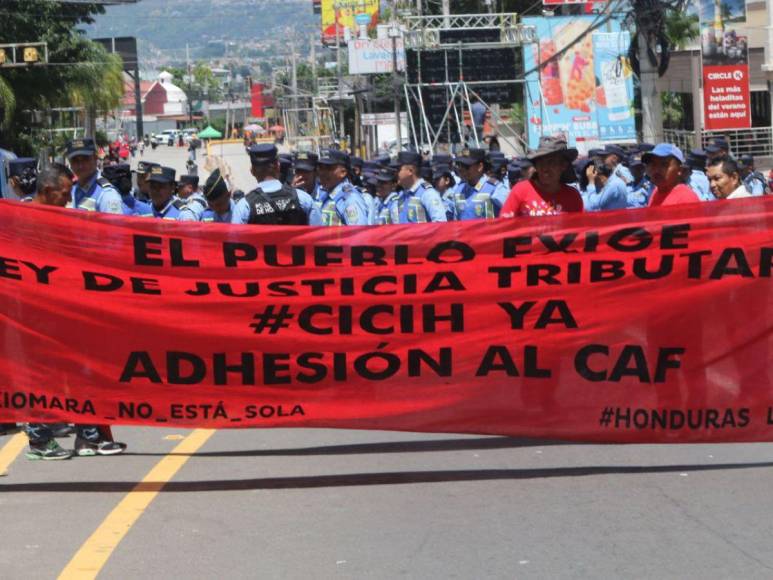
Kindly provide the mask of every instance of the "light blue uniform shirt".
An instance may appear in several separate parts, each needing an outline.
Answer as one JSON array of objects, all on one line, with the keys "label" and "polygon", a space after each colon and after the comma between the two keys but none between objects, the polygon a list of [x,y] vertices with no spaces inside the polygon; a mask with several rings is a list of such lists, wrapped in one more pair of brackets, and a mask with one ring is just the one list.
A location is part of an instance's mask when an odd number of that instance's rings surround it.
[{"label": "light blue uniform shirt", "polygon": [[[308,218],[309,225],[321,225],[321,220],[320,211],[309,194],[303,190],[295,189],[301,209],[305,212]],[[233,208],[232,212],[231,223],[238,224],[248,224],[250,213],[250,206],[245,196],[237,202]],[[278,180],[272,178],[258,183],[258,187],[265,193],[273,193],[282,190],[282,183]]]},{"label": "light blue uniform shirt", "polygon": [[485,218],[491,219],[498,216],[500,210],[509,195],[509,191],[499,180],[483,175],[475,186],[471,186],[464,180],[448,191],[445,198],[448,210],[452,213],[454,220],[467,220]]},{"label": "light blue uniform shirt", "polygon": [[615,174],[612,174],[600,192],[593,191],[592,193],[586,193],[582,195],[584,206],[586,211],[600,211],[607,210],[624,209],[628,207],[628,189],[622,179]]},{"label": "light blue uniform shirt", "polygon": [[392,223],[414,223],[447,222],[446,208],[438,192],[423,180],[418,180],[410,190],[404,190],[398,194],[390,208]]},{"label": "light blue uniform shirt", "polygon": [[96,172],[93,177],[84,184],[76,183],[71,190],[71,200],[66,206],[70,208],[114,214],[124,214],[123,200],[119,192],[101,176],[100,172]]},{"label": "light blue uniform shirt", "polygon": [[711,191],[709,181],[706,175],[701,171],[693,169],[691,172],[688,184],[690,188],[694,191],[701,201],[715,201],[716,198]]},{"label": "light blue uniform shirt", "polygon": [[192,193],[189,197],[183,199],[178,196],[174,196],[186,206],[180,211],[179,221],[201,221],[203,213],[208,209],[208,204],[204,195],[199,191],[197,191]]},{"label": "light blue uniform shirt", "polygon": [[615,169],[614,174],[620,178],[621,178],[625,185],[631,184],[634,180],[633,176],[630,170],[624,165],[620,162]]},{"label": "light blue uniform shirt", "polygon": [[628,194],[627,199],[629,208],[636,208],[647,207],[653,190],[654,190],[654,186],[645,176],[640,182],[632,184],[628,186]]},{"label": "light blue uniform shirt", "polygon": [[391,208],[396,201],[399,194],[396,192],[391,192],[387,197],[383,199],[377,196],[374,198],[374,204],[369,217],[369,225],[385,225],[395,223],[392,221]]},{"label": "light blue uniform shirt", "polygon": [[318,206],[322,216],[322,225],[327,226],[350,225],[369,225],[369,209],[361,194],[347,179],[339,183],[330,194],[323,187],[319,188]]},{"label": "light blue uniform shirt", "polygon": [[765,186],[764,177],[760,174],[756,172],[751,173],[743,180],[743,184],[752,196],[762,196],[765,192]]},{"label": "light blue uniform shirt", "polygon": [[200,221],[204,222],[219,223],[232,223],[232,217],[235,205],[235,202],[231,199],[229,202],[229,210],[223,214],[216,213],[213,209],[209,208],[203,212],[202,216]]}]

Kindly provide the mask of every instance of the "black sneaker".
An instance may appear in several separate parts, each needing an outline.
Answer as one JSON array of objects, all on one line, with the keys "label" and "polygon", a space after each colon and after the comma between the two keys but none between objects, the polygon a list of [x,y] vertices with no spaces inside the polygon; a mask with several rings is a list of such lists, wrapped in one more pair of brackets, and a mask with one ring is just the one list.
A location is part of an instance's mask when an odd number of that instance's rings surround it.
[{"label": "black sneaker", "polygon": [[76,438],[74,452],[77,455],[83,457],[101,455],[105,456],[121,454],[126,450],[127,445],[123,443],[105,440],[101,440],[93,442],[80,438]]},{"label": "black sneaker", "polygon": [[30,444],[29,451],[26,452],[27,459],[32,460],[64,460],[72,458],[72,452],[62,448],[53,438],[47,442],[42,444]]}]

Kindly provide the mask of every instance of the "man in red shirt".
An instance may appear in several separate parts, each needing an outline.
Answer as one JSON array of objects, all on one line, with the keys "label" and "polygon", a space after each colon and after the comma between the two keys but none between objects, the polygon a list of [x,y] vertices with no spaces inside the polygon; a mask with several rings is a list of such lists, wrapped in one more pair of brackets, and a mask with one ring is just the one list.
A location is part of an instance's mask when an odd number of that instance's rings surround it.
[{"label": "man in red shirt", "polygon": [[652,151],[644,154],[642,160],[646,167],[646,172],[655,187],[650,198],[649,207],[701,202],[698,196],[689,186],[684,183],[681,170],[685,160],[683,153],[678,147],[667,143],[660,143]]},{"label": "man in red shirt", "polygon": [[514,217],[556,215],[565,212],[583,212],[583,203],[579,192],[565,183],[565,175],[571,168],[571,163],[579,156],[576,148],[568,148],[565,139],[557,137],[541,137],[537,150],[531,151],[527,158],[533,164],[535,171],[531,179],[521,181],[512,188],[509,195],[500,212],[499,217]]}]

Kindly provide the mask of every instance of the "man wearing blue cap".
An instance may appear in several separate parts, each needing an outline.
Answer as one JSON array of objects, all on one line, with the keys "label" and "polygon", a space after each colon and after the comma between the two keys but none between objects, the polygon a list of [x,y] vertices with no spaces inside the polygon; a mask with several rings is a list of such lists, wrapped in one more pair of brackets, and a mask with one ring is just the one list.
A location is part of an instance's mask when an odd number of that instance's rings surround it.
[{"label": "man wearing blue cap", "polygon": [[665,206],[688,203],[701,202],[696,193],[683,182],[682,167],[685,161],[682,151],[674,145],[666,143],[660,143],[652,151],[644,154],[642,160],[646,167],[647,174],[655,187],[650,198],[649,207]]},{"label": "man wearing blue cap", "polygon": [[176,173],[175,169],[158,165],[151,168],[149,179],[152,217],[160,219],[171,220],[178,220],[181,212],[185,206],[184,202],[175,198],[174,194],[176,185],[175,181]]},{"label": "man wearing blue cap", "polygon": [[502,183],[486,174],[490,162],[484,149],[468,149],[456,161],[462,181],[446,197],[447,203],[454,219],[459,221],[483,218],[490,219],[497,217],[509,193]]},{"label": "man wearing blue cap", "polygon": [[121,195],[98,171],[97,163],[96,146],[93,139],[84,138],[70,141],[67,145],[67,156],[71,169],[77,177],[77,182],[73,187],[71,204],[67,206],[77,209],[115,214],[124,214]]},{"label": "man wearing blue cap", "polygon": [[397,176],[398,182],[402,189],[392,207],[392,223],[412,223],[443,222],[447,221],[446,210],[439,193],[420,176],[420,170],[422,163],[421,155],[416,152],[402,151],[397,154],[400,167]]},{"label": "man wearing blue cap", "polygon": [[350,158],[343,150],[328,149],[318,161],[320,186],[318,203],[322,216],[322,225],[328,226],[349,225],[368,225],[371,210],[359,190],[352,185],[348,179]]},{"label": "man wearing blue cap", "polygon": [[251,147],[248,151],[251,162],[251,173],[258,182],[258,186],[235,204],[232,217],[232,223],[239,224],[270,225],[320,225],[321,221],[319,211],[310,195],[306,192],[288,185],[280,181],[280,165],[276,146],[269,144],[259,144]]}]

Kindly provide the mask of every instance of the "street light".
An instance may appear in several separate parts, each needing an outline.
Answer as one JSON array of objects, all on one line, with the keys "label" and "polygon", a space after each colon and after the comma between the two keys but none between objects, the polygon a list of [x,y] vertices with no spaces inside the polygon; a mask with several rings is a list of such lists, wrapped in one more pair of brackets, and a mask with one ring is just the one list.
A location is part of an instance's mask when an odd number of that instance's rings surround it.
[{"label": "street light", "polygon": [[396,22],[392,21],[389,26],[388,31],[388,36],[392,42],[392,59],[393,69],[392,74],[394,97],[394,110],[396,126],[397,152],[399,152],[402,148],[401,122],[400,115],[401,116],[399,91],[401,84],[398,77],[397,56],[397,39],[402,36],[402,31]]}]

